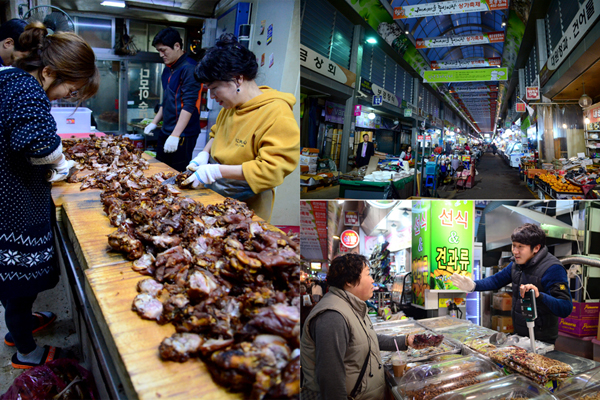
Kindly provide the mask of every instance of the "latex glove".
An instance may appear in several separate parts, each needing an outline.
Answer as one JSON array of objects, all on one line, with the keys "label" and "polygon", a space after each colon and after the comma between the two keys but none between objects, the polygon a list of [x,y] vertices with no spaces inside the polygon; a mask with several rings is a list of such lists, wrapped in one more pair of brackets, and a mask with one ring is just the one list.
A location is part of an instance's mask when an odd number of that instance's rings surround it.
[{"label": "latex glove", "polygon": [[201,184],[205,185],[214,183],[218,179],[223,178],[219,168],[219,164],[207,164],[199,166],[197,170],[189,177],[184,181],[182,185],[185,186],[191,184],[193,188],[197,188]]},{"label": "latex glove", "polygon": [[476,286],[474,281],[470,278],[465,276],[454,273],[450,278],[451,282],[461,290],[468,292],[473,292]]},{"label": "latex glove", "polygon": [[148,135],[149,136],[153,136],[153,132],[152,132],[157,126],[156,124],[152,123],[150,123],[150,124],[146,126],[144,130],[144,134]]},{"label": "latex glove", "polygon": [[48,182],[56,182],[64,180],[68,177],[69,171],[75,164],[75,161],[71,160],[67,161],[63,155],[61,155],[60,159],[56,162],[52,164],[51,169],[50,168],[51,174],[49,178],[48,177]]},{"label": "latex glove", "polygon": [[181,138],[170,135],[167,139],[164,145],[164,152],[167,153],[172,153],[176,151],[177,151],[179,140]]},{"label": "latex glove", "polygon": [[208,164],[209,159],[210,155],[209,153],[205,151],[201,151],[189,164],[186,168],[191,171],[195,171],[197,170],[199,166]]}]

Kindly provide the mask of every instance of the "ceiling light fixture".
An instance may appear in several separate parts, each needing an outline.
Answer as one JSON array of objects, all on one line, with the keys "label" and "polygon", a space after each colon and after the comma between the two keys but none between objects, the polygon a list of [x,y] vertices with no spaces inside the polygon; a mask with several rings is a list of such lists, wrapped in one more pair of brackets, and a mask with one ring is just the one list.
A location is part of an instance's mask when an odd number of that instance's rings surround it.
[{"label": "ceiling light fixture", "polygon": [[376,44],[377,42],[378,41],[374,38],[372,37],[368,37],[370,38],[367,38],[366,42],[370,44]]},{"label": "ceiling light fixture", "polygon": [[126,6],[124,1],[104,1],[100,4],[103,6],[113,7],[124,8]]},{"label": "ceiling light fixture", "polygon": [[591,97],[586,94],[585,93],[585,82],[582,83],[583,89],[583,94],[580,98],[578,102],[580,106],[580,107],[584,108],[589,106],[592,105],[592,101]]},{"label": "ceiling light fixture", "polygon": [[377,117],[376,116],[375,114],[371,112],[371,113],[368,114],[368,118],[371,120],[373,120]]},{"label": "ceiling light fixture", "polygon": [[407,36],[410,32],[410,29],[409,24],[405,24],[405,33]]},{"label": "ceiling light fixture", "polygon": [[172,7],[177,8],[181,8],[182,6],[182,2],[178,1],[166,0],[128,0],[128,1],[146,4],[156,6]]},{"label": "ceiling light fixture", "polygon": [[504,27],[506,27],[507,23],[506,16],[504,15],[503,14],[501,26]]}]

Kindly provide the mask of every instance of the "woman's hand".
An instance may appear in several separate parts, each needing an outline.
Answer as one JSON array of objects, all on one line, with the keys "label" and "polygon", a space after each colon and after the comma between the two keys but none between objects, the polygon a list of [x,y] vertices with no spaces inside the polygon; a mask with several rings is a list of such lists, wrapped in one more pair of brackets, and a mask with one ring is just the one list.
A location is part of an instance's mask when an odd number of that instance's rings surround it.
[{"label": "woman's hand", "polygon": [[197,187],[201,184],[206,185],[214,183],[217,179],[221,179],[222,175],[219,168],[221,166],[218,164],[208,164],[199,166],[197,170],[181,184],[184,186],[191,184],[193,188]]}]

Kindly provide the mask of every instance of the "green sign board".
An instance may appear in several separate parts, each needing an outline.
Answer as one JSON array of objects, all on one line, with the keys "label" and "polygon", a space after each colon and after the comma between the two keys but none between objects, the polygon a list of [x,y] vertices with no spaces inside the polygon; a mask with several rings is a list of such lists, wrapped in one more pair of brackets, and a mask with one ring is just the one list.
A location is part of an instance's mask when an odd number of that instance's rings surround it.
[{"label": "green sign board", "polygon": [[437,290],[458,289],[448,280],[453,273],[457,273],[471,277],[473,261],[474,224],[475,218],[473,202],[464,200],[440,201],[421,200],[413,202],[412,213],[412,254],[413,304],[424,306],[425,290]]},{"label": "green sign board", "polygon": [[412,109],[408,108],[407,108],[405,109],[404,110],[404,117],[411,117],[412,115]]},{"label": "green sign board", "polygon": [[504,81],[508,79],[508,73],[507,68],[487,68],[483,69],[472,69],[450,70],[446,70],[424,71],[424,82],[431,83],[460,82],[470,82],[493,81]]}]

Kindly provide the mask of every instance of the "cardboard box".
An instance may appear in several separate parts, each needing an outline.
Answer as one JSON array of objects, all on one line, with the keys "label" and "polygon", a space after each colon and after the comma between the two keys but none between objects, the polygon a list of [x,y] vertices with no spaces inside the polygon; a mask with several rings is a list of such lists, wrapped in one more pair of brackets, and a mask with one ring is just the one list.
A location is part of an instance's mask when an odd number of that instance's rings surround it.
[{"label": "cardboard box", "polygon": [[314,148],[302,148],[301,153],[303,155],[317,155],[319,154],[319,150]]},{"label": "cardboard box", "polygon": [[567,317],[569,318],[559,318],[559,323],[558,330],[562,332],[577,336],[593,336],[598,330],[598,319],[579,319],[573,318]]},{"label": "cardboard box", "polygon": [[505,292],[500,292],[502,293],[497,293],[493,295],[493,308],[497,310],[504,311],[511,311],[512,309],[512,297],[509,293]]},{"label": "cardboard box", "polygon": [[300,158],[300,165],[306,165],[310,166],[314,165],[316,168],[318,161],[318,156],[316,155],[301,155]]},{"label": "cardboard box", "polygon": [[598,319],[600,312],[600,302],[589,302],[585,303],[573,301],[573,310],[571,314],[570,314],[568,318],[581,319]]},{"label": "cardboard box", "polygon": [[512,317],[508,316],[498,316],[496,315],[492,317],[492,329],[500,332],[509,333],[513,333],[514,329],[513,324]]}]

